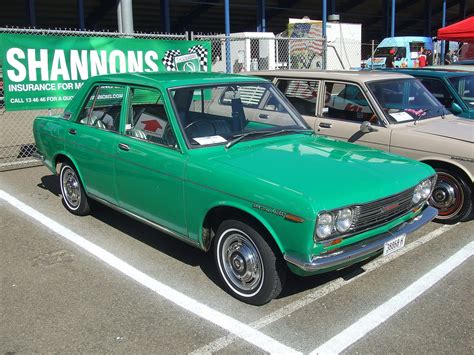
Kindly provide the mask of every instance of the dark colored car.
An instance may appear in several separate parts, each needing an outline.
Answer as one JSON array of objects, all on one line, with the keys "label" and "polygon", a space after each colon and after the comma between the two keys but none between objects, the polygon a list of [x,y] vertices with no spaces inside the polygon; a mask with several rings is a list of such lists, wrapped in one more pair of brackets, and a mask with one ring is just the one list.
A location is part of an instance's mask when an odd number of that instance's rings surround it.
[{"label": "dark colored car", "polygon": [[467,118],[474,119],[474,73],[460,71],[456,71],[437,69],[436,70],[430,69],[421,68],[417,69],[396,69],[396,70],[413,76],[420,80],[427,89],[450,111],[455,115]]}]

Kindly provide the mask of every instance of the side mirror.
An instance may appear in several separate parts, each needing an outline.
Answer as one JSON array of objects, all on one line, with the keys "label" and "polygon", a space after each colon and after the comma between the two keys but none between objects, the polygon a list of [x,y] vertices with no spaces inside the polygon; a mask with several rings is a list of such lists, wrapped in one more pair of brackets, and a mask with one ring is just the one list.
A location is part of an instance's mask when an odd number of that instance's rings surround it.
[{"label": "side mirror", "polygon": [[377,129],[373,127],[369,121],[365,121],[361,123],[360,127],[360,131],[363,133],[368,133],[372,132],[377,131]]},{"label": "side mirror", "polygon": [[449,109],[453,114],[457,115],[463,112],[462,108],[455,102],[452,102],[451,107],[450,105]]}]

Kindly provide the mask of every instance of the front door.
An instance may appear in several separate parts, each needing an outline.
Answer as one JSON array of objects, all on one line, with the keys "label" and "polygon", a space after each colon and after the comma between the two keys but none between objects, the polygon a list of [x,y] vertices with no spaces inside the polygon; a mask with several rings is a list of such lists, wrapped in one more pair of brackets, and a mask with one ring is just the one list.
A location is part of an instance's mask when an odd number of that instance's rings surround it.
[{"label": "front door", "polygon": [[115,146],[116,156],[115,170],[118,204],[122,208],[181,235],[187,235],[184,207],[184,183],[185,157],[179,149],[173,130],[170,124],[161,93],[157,89],[135,87],[131,88],[127,107],[125,124],[122,128],[123,133]]},{"label": "front door", "polygon": [[[388,151],[390,142],[390,129],[386,128],[381,120],[377,116],[359,86],[351,83],[335,82],[326,81],[324,84],[324,90],[320,90],[320,95],[324,95],[321,101],[321,108],[315,122],[315,131],[320,134],[337,139],[368,146]],[[372,128],[370,132],[365,133],[361,131],[361,124],[364,122],[369,122]]]}]

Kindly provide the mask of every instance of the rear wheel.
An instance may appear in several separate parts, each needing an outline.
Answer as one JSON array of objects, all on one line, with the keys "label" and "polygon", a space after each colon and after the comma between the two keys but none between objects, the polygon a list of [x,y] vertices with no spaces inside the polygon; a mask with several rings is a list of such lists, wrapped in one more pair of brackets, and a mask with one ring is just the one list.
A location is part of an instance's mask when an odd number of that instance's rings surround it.
[{"label": "rear wheel", "polygon": [[76,215],[82,216],[87,215],[90,211],[88,200],[79,177],[72,163],[68,162],[64,162],[61,167],[60,174],[60,184],[63,204],[67,210]]},{"label": "rear wheel", "polygon": [[436,221],[444,223],[455,223],[463,220],[469,217],[473,208],[472,191],[472,186],[459,174],[453,171],[441,168],[435,168],[438,175],[436,184],[429,202],[434,207],[438,209],[438,216]]},{"label": "rear wheel", "polygon": [[217,231],[214,241],[214,253],[219,274],[228,292],[237,299],[249,304],[260,305],[267,303],[281,292],[285,279],[286,269],[280,253],[265,237],[256,227],[236,220],[228,220],[221,223]]}]

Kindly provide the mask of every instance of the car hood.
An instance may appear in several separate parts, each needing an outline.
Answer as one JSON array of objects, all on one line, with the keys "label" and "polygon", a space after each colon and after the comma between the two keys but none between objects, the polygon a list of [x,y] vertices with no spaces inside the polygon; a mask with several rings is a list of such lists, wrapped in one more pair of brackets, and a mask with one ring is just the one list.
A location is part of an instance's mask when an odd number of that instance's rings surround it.
[{"label": "car hood", "polygon": [[[434,174],[433,170],[427,165],[399,156],[369,148],[316,136],[293,135],[276,138],[269,138],[240,143],[209,160],[216,175],[221,178],[224,171],[235,182],[235,175],[247,183],[241,186],[231,185],[222,188],[229,192],[258,202],[261,184],[267,185],[265,190],[270,191],[275,195],[286,196],[290,193],[306,197],[316,209],[330,209],[352,204],[369,202],[398,193],[414,186],[423,179]],[[253,187],[253,194],[249,193],[247,184]],[[264,200],[272,200],[276,196],[269,196]],[[215,181],[219,185],[223,181]]]},{"label": "car hood", "polygon": [[474,143],[474,121],[469,119],[457,118],[451,118],[447,119],[444,119],[419,123],[414,130],[420,132],[464,141]]}]

